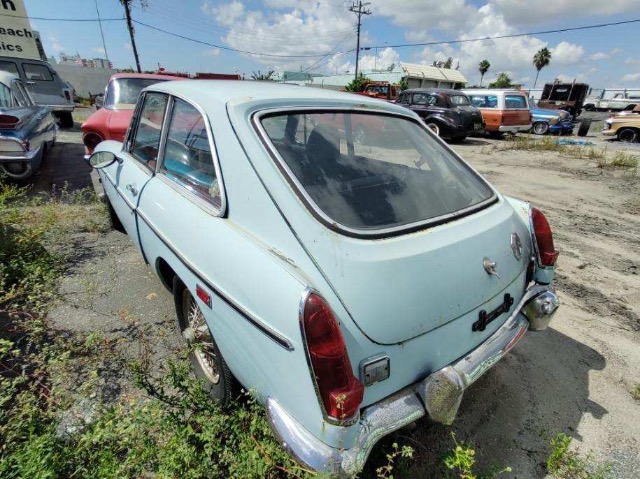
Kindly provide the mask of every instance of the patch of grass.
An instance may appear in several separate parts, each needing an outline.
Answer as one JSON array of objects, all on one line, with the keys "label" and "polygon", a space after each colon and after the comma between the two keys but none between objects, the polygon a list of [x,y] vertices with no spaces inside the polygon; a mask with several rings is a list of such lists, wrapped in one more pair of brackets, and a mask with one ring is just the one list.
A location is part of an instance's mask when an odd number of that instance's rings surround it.
[{"label": "patch of grass", "polygon": [[598,168],[619,168],[630,169],[635,173],[637,170],[639,162],[639,157],[635,155],[628,154],[623,152],[618,152],[611,160],[604,158],[600,159],[597,163]]},{"label": "patch of grass", "polygon": [[540,139],[535,139],[530,137],[512,136],[506,136],[502,144],[497,148],[501,150],[513,150],[536,151],[542,151],[563,152],[567,149],[566,145],[562,145],[557,142],[555,138],[547,136]]},{"label": "patch of grass", "polygon": [[610,468],[610,464],[596,465],[591,455],[583,456],[578,452],[570,449],[572,438],[560,432],[555,438],[551,440],[552,451],[547,460],[547,469],[552,476],[561,479],[604,479],[608,477],[608,472]]},{"label": "patch of grass", "polygon": [[640,384],[638,384],[632,389],[631,393],[632,397],[637,401],[640,401]]},{"label": "patch of grass", "polygon": [[478,475],[474,470],[475,458],[475,451],[472,446],[464,442],[458,442],[455,437],[455,433],[452,433],[453,440],[456,446],[444,456],[442,460],[447,477],[453,477],[461,479],[476,479],[483,478],[485,479],[494,478],[504,473],[512,472],[511,467],[498,468],[492,467],[490,471]]}]

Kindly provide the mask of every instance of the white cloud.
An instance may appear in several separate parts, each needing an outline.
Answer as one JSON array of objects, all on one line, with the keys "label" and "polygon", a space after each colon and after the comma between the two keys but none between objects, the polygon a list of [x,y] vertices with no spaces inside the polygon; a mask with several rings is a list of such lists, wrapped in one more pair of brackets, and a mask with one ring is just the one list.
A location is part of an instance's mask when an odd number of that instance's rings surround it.
[{"label": "white cloud", "polygon": [[590,16],[596,17],[606,15],[611,15],[628,12],[635,14],[638,10],[638,0],[566,0],[545,2],[539,6],[533,5],[529,2],[509,0],[490,0],[490,4],[511,24],[518,25],[541,23],[550,20],[555,20],[559,18],[572,18]]},{"label": "white cloud", "polygon": [[619,48],[615,48],[607,52],[597,52],[593,54],[588,57],[592,60],[596,61],[608,59],[623,51]]},{"label": "white cloud", "polygon": [[105,55],[105,49],[101,47],[96,47],[98,48],[93,48],[92,51],[96,53],[101,55]]},{"label": "white cloud", "polygon": [[366,55],[360,57],[359,68],[363,70],[377,69],[380,70],[389,68],[393,64],[397,64],[400,60],[400,56],[393,48],[386,48],[377,55]]},{"label": "white cloud", "polygon": [[551,61],[561,65],[571,65],[579,63],[584,53],[584,47],[562,41],[556,47],[551,49],[552,56]]},{"label": "white cloud", "polygon": [[[277,63],[284,68],[299,70],[301,65],[305,67],[323,68],[327,71],[342,69],[347,58],[341,58],[341,64],[337,66],[337,60],[321,59],[322,55],[329,52],[350,50],[355,47],[355,34],[353,26],[355,16],[346,12],[344,6],[333,3],[323,2],[300,3],[289,0],[265,0],[265,5],[270,9],[264,12],[250,3],[244,4],[237,1],[219,4],[206,0],[202,6],[202,11],[228,30],[221,40],[231,47],[239,50],[269,54],[275,56],[251,56],[251,59],[266,65]],[[366,45],[372,42],[364,30],[361,36],[361,44]]]},{"label": "white cloud", "polygon": [[208,56],[216,56],[220,54],[221,50],[219,48],[215,48],[214,46],[214,48],[207,50],[203,52],[203,55]]},{"label": "white cloud", "polygon": [[625,64],[632,65],[640,65],[640,59],[627,58],[625,61]]},{"label": "white cloud", "polygon": [[400,0],[371,0],[370,10],[376,14],[391,17],[393,23],[401,27],[409,28],[418,31],[426,32],[428,30],[438,29],[447,31],[459,29],[464,30],[464,21],[474,22],[475,8],[463,0],[451,0],[445,1],[437,0],[404,1]]},{"label": "white cloud", "polygon": [[60,53],[65,51],[64,47],[55,36],[51,35],[48,38],[49,44],[47,48],[52,50],[57,53]]},{"label": "white cloud", "polygon": [[627,82],[634,82],[640,80],[640,73],[636,73],[632,74],[627,74],[622,77],[622,81]]}]

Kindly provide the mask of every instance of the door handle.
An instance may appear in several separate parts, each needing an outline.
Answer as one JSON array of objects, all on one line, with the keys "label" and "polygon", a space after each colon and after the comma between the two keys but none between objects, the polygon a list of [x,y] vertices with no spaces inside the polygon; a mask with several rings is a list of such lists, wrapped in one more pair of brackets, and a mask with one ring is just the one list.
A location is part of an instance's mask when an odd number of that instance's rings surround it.
[{"label": "door handle", "polygon": [[125,187],[125,189],[129,191],[133,196],[137,196],[138,192],[138,191],[133,184],[127,184]]}]

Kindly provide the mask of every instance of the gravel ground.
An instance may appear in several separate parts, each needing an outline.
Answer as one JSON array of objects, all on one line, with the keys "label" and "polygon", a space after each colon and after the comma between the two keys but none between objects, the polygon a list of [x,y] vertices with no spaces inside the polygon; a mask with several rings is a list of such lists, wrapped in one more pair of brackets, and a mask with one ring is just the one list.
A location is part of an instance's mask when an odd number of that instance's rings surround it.
[{"label": "gravel ground", "polygon": [[[544,464],[550,451],[549,439],[562,431],[575,439],[573,444],[594,461],[611,463],[613,478],[640,478],[640,402],[633,399],[630,391],[640,382],[640,184],[636,171],[597,167],[595,161],[542,152],[509,150],[507,141],[474,138],[453,147],[503,193],[530,201],[544,211],[552,226],[561,255],[556,279],[562,306],[548,331],[528,334],[516,348],[467,392],[457,420],[451,428],[420,421],[414,427],[400,431],[397,441],[413,445],[418,455],[407,474],[413,478],[436,477],[441,474],[438,464],[442,455],[453,447],[452,430],[458,439],[474,443],[479,469],[510,465],[514,472],[500,477],[545,477]],[[113,231],[105,235],[91,234],[75,238],[76,260],[61,285],[64,298],[48,316],[55,328],[89,333],[96,330],[120,339],[121,349],[131,356],[138,354],[142,339],[154,346],[154,357],[159,360],[176,345],[171,334],[174,319],[172,299],[127,237]],[[58,144],[34,181],[33,192],[48,191],[67,182],[70,190],[91,185],[90,170],[83,160],[78,123],[73,130],[61,130]],[[102,371],[105,399],[131,392],[120,364],[106,364]],[[618,151],[640,156],[640,145],[623,145],[597,137],[603,118],[596,117],[588,141],[611,157]]]}]

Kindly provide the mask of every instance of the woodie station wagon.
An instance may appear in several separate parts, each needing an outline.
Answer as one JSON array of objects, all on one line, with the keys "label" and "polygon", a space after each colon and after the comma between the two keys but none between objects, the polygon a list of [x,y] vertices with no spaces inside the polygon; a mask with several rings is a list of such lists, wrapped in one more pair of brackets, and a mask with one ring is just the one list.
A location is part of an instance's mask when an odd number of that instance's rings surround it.
[{"label": "woodie station wagon", "polygon": [[[188,343],[196,346],[191,354],[195,372],[206,381],[212,396],[224,404],[233,396],[233,377],[246,388],[254,388],[266,409],[275,434],[298,460],[315,470],[338,474],[358,472],[379,438],[425,415],[447,425],[454,420],[463,393],[529,331],[546,329],[559,304],[552,283],[557,254],[545,215],[527,203],[502,195],[429,130],[415,113],[401,106],[349,94],[257,82],[178,81],[149,86],[140,97],[124,143],[103,141],[89,161],[99,171],[115,225],[124,228],[175,299],[178,326]],[[373,129],[355,137],[354,126]]]}]

